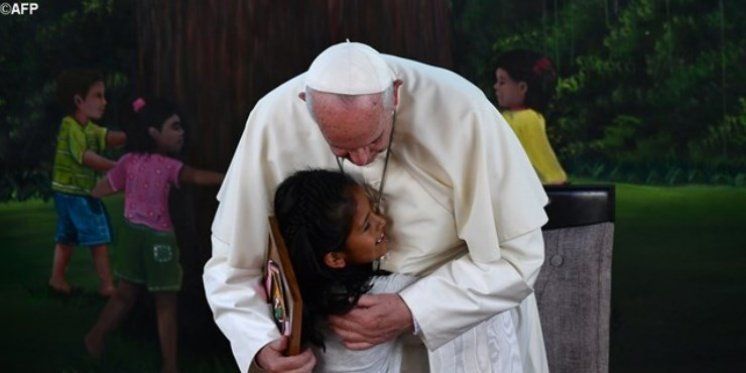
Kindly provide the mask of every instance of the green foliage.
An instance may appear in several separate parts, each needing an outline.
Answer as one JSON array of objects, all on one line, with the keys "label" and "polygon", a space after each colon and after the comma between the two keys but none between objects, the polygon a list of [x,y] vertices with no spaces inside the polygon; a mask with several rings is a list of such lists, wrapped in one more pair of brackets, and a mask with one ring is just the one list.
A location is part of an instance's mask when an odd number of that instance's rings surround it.
[{"label": "green foliage", "polygon": [[693,141],[690,145],[690,152],[696,162],[702,163],[713,162],[717,164],[733,164],[737,169],[742,170],[740,182],[743,183],[743,176],[746,175],[746,99],[741,97],[740,104],[740,111],[732,115],[727,115],[721,123],[707,128],[707,133],[698,141]]},{"label": "green foliage", "polygon": [[3,83],[0,93],[0,175],[0,201],[11,199],[23,200],[35,196],[50,197],[50,178],[56,135],[63,113],[56,101],[55,79],[63,70],[71,68],[95,68],[104,73],[109,103],[106,115],[98,122],[107,126],[116,128],[117,116],[116,104],[131,90],[128,75],[131,70],[134,48],[131,4],[123,1],[105,0],[89,0],[84,2],[68,1],[40,2],[38,11],[32,16],[2,16],[0,27],[0,79]]},{"label": "green foliage", "polygon": [[[682,183],[691,182],[744,184],[746,169],[744,134],[746,87],[746,37],[746,8],[733,1],[580,0],[530,1],[453,0],[454,52],[457,71],[484,89],[491,98],[496,56],[517,46],[543,52],[555,61],[560,76],[554,101],[547,114],[548,133],[556,151],[570,173],[641,182]],[[132,91],[131,77],[135,60],[133,4],[126,0],[40,1],[40,10],[33,16],[7,16],[0,19],[0,181],[0,201],[49,195],[49,177],[56,133],[62,114],[54,99],[54,78],[64,69],[76,67],[96,68],[105,72],[109,107],[101,123],[110,127],[118,126],[117,104]]]},{"label": "green foliage", "polygon": [[[644,0],[601,2],[588,0],[541,2],[538,11],[522,11],[529,6],[506,5],[515,12],[509,15],[488,12],[490,1],[470,0],[459,5],[463,12],[454,23],[463,30],[493,37],[491,46],[479,41],[479,61],[466,58],[458,60],[460,73],[473,79],[491,96],[493,79],[491,75],[496,55],[518,47],[542,51],[555,61],[560,75],[555,98],[548,113],[548,133],[561,160],[572,174],[640,182],[663,183],[719,183],[742,184],[746,170],[746,158],[744,142],[744,100],[746,96],[746,38],[741,37],[746,33],[746,8],[732,1],[704,2],[693,0],[666,1]],[[490,29],[480,33],[480,28]]]}]

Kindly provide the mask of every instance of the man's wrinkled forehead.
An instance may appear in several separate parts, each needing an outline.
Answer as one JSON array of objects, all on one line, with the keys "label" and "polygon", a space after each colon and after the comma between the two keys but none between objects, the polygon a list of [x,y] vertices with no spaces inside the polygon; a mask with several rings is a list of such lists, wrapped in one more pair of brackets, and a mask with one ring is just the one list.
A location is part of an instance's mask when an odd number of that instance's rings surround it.
[{"label": "man's wrinkled forehead", "polygon": [[376,140],[381,134],[383,129],[380,115],[380,111],[374,110],[352,109],[345,110],[337,108],[327,108],[326,111],[324,106],[320,105],[317,109],[316,115],[318,126],[331,146],[346,149],[353,149],[367,145]]}]

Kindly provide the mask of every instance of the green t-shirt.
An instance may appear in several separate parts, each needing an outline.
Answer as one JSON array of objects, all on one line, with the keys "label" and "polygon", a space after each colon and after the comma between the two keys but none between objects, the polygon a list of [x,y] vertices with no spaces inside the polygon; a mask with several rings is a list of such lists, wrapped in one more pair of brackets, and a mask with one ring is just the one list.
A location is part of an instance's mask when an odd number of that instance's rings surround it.
[{"label": "green t-shirt", "polygon": [[97,182],[97,172],[83,164],[83,155],[87,149],[99,154],[106,148],[106,139],[107,129],[97,125],[90,121],[84,126],[80,125],[74,118],[67,116],[62,121],[57,140],[57,145],[54,162],[52,182],[52,189],[61,192],[82,195],[88,195]]}]

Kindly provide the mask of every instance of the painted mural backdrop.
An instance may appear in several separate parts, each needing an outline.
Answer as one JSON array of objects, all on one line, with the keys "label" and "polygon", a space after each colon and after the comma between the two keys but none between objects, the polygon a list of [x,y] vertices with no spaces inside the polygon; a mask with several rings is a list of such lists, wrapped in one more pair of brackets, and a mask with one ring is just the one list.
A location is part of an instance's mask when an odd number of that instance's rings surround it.
[{"label": "painted mural backdrop", "polygon": [[[548,131],[560,157],[572,175],[614,180],[663,184],[700,183],[746,185],[746,69],[741,67],[746,59],[746,8],[735,1],[574,0],[508,1],[479,0],[429,1],[323,1],[312,3],[277,1],[206,2],[91,0],[87,1],[43,1],[33,17],[4,17],[0,31],[0,77],[4,83],[0,95],[0,201],[49,195],[48,178],[59,111],[53,99],[53,79],[62,69],[73,66],[96,67],[106,72],[110,101],[120,101],[143,89],[175,94],[193,114],[199,140],[191,146],[190,160],[206,166],[226,166],[245,117],[256,99],[280,82],[304,70],[313,55],[329,43],[347,38],[368,42],[386,52],[399,54],[454,69],[482,87],[490,98],[494,60],[499,53],[517,46],[543,51],[555,61],[561,74],[556,99],[549,114]],[[117,127],[118,109],[111,104],[105,122]]]}]

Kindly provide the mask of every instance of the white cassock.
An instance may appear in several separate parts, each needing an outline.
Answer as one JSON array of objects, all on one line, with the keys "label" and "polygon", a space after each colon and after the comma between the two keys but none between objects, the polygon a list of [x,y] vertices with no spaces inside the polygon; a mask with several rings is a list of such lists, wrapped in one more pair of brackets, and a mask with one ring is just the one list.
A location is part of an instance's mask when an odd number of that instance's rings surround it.
[{"label": "white cassock", "polygon": [[[545,257],[540,227],[547,221],[543,208],[548,199],[515,134],[478,87],[449,71],[398,57],[382,55],[399,80],[403,80],[382,204],[383,213],[389,218],[389,258],[382,264],[385,270],[419,276],[420,280],[399,293],[421,329],[419,337],[431,352],[499,312],[509,311],[514,320],[524,372],[548,371],[537,307],[532,287]],[[257,290],[268,245],[267,215],[271,214],[275,187],[296,170],[312,168],[337,169],[336,160],[298,93],[304,90],[304,75],[300,75],[267,94],[253,109],[218,196],[220,203],[212,228],[213,255],[204,268],[204,286],[217,324],[230,342],[240,370],[245,373],[258,350],[280,336],[270,316],[269,308]],[[344,161],[344,171],[377,189],[380,184],[385,156],[380,153],[374,162],[362,168]],[[464,358],[474,360],[471,366],[484,366],[477,351]],[[408,361],[413,365],[428,366],[424,361]]]}]

